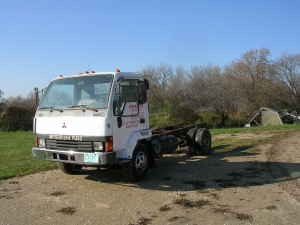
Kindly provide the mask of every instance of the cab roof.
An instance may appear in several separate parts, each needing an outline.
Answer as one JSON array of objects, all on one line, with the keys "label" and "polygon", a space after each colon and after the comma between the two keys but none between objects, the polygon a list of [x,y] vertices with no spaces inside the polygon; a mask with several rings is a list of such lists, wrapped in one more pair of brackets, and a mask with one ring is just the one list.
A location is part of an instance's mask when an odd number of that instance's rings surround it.
[{"label": "cab roof", "polygon": [[100,72],[90,71],[92,72],[87,72],[71,75],[66,76],[64,75],[59,75],[54,79],[53,80],[63,79],[70,78],[78,77],[93,76],[109,75],[113,75],[116,79],[125,78],[135,78],[139,79],[143,77],[140,73],[132,72]]}]

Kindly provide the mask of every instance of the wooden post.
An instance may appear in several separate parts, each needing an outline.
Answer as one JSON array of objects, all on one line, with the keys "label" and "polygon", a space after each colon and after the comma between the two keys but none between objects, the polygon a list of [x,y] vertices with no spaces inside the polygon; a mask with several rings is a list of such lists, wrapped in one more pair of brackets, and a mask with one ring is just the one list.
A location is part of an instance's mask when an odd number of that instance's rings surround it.
[{"label": "wooden post", "polygon": [[36,110],[39,104],[39,90],[36,86],[34,89],[34,99],[35,103],[34,101],[34,106],[35,110]]}]

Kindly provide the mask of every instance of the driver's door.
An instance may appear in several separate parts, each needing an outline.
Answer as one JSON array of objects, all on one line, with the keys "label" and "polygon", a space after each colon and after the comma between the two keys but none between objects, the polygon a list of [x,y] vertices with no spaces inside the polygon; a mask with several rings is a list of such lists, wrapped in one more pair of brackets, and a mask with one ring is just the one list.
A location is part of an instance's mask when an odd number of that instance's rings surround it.
[{"label": "driver's door", "polygon": [[120,150],[124,149],[127,142],[130,136],[134,132],[140,129],[140,123],[138,101],[138,79],[123,79],[119,81],[115,88],[115,93],[113,101],[113,114],[114,131],[113,129],[114,137],[113,135],[114,143],[114,148],[117,152],[119,156],[117,157],[122,157],[127,158],[126,151],[120,153]]}]

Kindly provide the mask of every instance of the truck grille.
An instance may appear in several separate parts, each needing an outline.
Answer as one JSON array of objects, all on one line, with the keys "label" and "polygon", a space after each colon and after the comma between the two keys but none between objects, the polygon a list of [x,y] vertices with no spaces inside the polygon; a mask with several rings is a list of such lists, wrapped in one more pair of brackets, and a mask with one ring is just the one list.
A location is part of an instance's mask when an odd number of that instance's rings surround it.
[{"label": "truck grille", "polygon": [[76,141],[60,140],[50,139],[46,139],[46,147],[47,149],[56,150],[69,151],[88,152],[92,152],[93,150],[93,145],[92,141]]}]

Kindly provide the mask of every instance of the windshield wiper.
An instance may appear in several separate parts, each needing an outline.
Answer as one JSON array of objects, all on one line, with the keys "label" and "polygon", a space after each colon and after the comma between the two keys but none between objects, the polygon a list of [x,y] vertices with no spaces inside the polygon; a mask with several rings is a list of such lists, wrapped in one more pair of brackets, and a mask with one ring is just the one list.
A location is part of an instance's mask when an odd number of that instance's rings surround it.
[{"label": "windshield wiper", "polygon": [[93,107],[89,107],[88,105],[74,105],[66,107],[69,108],[78,108],[84,110],[89,110],[93,111],[98,112],[98,109]]},{"label": "windshield wiper", "polygon": [[49,112],[56,111],[63,112],[63,109],[59,109],[52,106],[50,107],[42,107],[38,109],[48,109],[51,111]]}]

